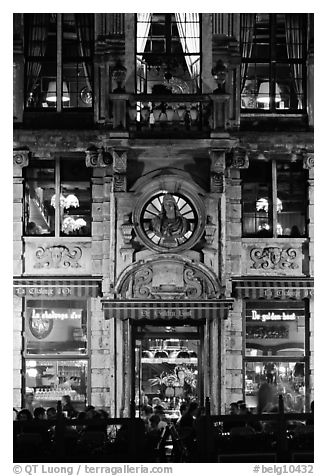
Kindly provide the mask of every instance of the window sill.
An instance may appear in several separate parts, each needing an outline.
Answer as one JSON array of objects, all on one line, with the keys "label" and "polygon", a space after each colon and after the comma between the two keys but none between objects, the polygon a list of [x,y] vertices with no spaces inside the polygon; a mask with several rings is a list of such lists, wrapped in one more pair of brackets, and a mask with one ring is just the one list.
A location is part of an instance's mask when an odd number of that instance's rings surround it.
[{"label": "window sill", "polygon": [[68,242],[66,241],[74,242],[78,241],[79,242],[91,242],[93,237],[89,236],[59,236],[61,237],[42,235],[36,235],[34,236],[23,236],[23,239],[26,243],[38,241],[51,242],[55,241]]}]

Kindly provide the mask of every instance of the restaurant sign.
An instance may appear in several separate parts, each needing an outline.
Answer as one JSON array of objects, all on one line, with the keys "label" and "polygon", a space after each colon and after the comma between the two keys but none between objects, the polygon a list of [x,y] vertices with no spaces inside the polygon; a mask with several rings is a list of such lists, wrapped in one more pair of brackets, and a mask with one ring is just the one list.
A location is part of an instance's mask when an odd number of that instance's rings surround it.
[{"label": "restaurant sign", "polygon": [[255,321],[259,321],[263,322],[270,321],[294,321],[299,317],[295,312],[289,313],[283,311],[283,312],[276,313],[272,311],[272,312],[259,313],[259,312],[255,310],[251,310],[250,320]]},{"label": "restaurant sign", "polygon": [[61,287],[51,286],[39,287],[41,286],[30,286],[28,287],[24,286],[19,287],[14,287],[14,294],[21,297],[24,296],[71,296],[71,288],[66,286]]}]

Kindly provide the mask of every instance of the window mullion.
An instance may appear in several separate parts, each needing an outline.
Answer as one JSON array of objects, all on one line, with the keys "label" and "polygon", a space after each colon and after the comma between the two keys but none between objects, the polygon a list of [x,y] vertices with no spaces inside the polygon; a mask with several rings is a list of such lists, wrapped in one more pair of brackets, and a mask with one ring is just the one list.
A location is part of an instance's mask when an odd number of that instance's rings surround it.
[{"label": "window mullion", "polygon": [[272,162],[272,219],[273,233],[273,237],[276,238],[277,236],[277,171],[276,162],[274,159]]},{"label": "window mullion", "polygon": [[57,18],[57,112],[61,112],[62,110],[62,14],[57,13]]},{"label": "window mullion", "polygon": [[61,195],[60,186],[60,159],[56,157],[55,164],[55,236],[58,237],[60,236],[61,216],[60,195]]}]

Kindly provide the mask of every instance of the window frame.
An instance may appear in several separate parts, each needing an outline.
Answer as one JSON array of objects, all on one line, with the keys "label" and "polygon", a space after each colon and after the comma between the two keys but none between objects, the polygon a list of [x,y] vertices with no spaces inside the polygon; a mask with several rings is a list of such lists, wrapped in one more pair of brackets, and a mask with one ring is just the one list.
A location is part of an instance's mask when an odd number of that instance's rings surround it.
[{"label": "window frame", "polygon": [[[260,108],[257,106],[253,108],[249,108],[240,106],[241,115],[256,114],[272,116],[277,115],[301,115],[306,114],[307,90],[307,70],[306,66],[307,38],[307,29],[306,31],[307,20],[303,13],[303,24],[302,30],[303,38],[303,54],[301,59],[291,58],[279,58],[276,52],[277,36],[277,13],[269,13],[269,58],[263,57],[246,58],[241,55],[241,64],[253,65],[258,64],[269,64],[269,104],[268,108]],[[277,108],[275,99],[276,95],[276,85],[278,81],[277,67],[280,65],[301,65],[302,69],[302,87],[303,91],[302,100],[302,108],[293,108],[283,109]],[[240,97],[242,97],[242,76],[241,78]],[[241,13],[240,28],[240,33],[242,30],[242,15]],[[242,39],[242,34],[239,35]],[[253,29],[255,32],[255,25]],[[242,105],[242,98],[240,102]]]},{"label": "window frame", "polygon": [[[64,81],[63,76],[64,55],[63,48],[63,37],[64,33],[63,24],[63,17],[66,13],[56,13],[56,57],[50,58],[50,62],[56,63],[56,75],[55,79],[56,83],[56,99],[54,107],[28,107],[28,100],[27,79],[28,75],[27,70],[27,66],[30,61],[37,60],[42,64],[48,62],[44,55],[34,56],[28,54],[28,48],[29,40],[27,36],[27,31],[25,34],[25,48],[24,89],[24,113],[42,112],[49,113],[76,112],[93,113],[94,109],[94,93],[91,106],[87,107],[78,106],[74,107],[63,107],[62,95],[63,91],[63,85]],[[75,57],[71,57],[70,61],[80,62],[86,60],[90,66],[90,70],[91,72],[89,80],[91,85],[92,91],[94,91],[94,67],[93,63],[94,53],[94,28],[91,43],[91,53],[90,57],[80,55]],[[94,24],[94,14],[87,14],[93,16],[92,26]]]},{"label": "window frame", "polygon": [[[248,304],[262,303],[263,302],[257,299],[243,301],[242,318],[242,323],[243,345],[242,347],[243,363],[242,367],[243,371],[243,399],[246,400],[246,368],[248,362],[259,362],[263,364],[272,362],[273,363],[295,363],[299,362],[304,364],[304,385],[305,389],[304,400],[304,411],[309,411],[310,403],[309,396],[310,388],[310,358],[311,354],[310,345],[310,323],[309,300],[306,298],[302,300],[303,304],[304,320],[304,352],[302,357],[269,355],[257,356],[247,356],[246,353],[247,344],[246,333],[246,312]],[[278,305],[281,306],[285,303],[285,309],[287,312],[287,304],[294,305],[294,300],[278,300]],[[267,303],[267,308],[270,306]],[[272,326],[274,323],[272,320]]]},{"label": "window frame", "polygon": [[[151,55],[156,56],[165,57],[169,58],[175,56],[171,51],[167,52],[167,44],[170,50],[171,40],[171,35],[167,34],[172,23],[171,18],[174,13],[164,13],[165,17],[165,39],[166,51],[163,53],[154,53],[150,52],[146,53],[142,52],[140,54],[137,50],[137,25],[138,23],[137,14],[134,14],[134,25],[135,57],[135,62],[134,60],[135,70],[134,86],[137,95],[151,94],[154,93],[137,92],[137,57],[142,54],[151,57]],[[199,74],[199,89],[198,94],[202,94],[202,70],[203,66],[202,64],[203,60],[202,49],[202,14],[198,12],[199,18],[199,54],[193,53],[188,55],[184,53],[179,56],[185,57],[186,56],[199,56],[200,71]],[[181,93],[183,96],[187,97],[188,95],[192,95],[192,93],[188,94]],[[145,75],[145,85],[147,82],[147,75]],[[167,21],[169,15],[169,21]]]},{"label": "window frame", "polygon": [[[80,302],[83,303],[86,314],[86,339],[87,346],[85,354],[79,354],[72,352],[68,354],[56,354],[52,353],[36,354],[28,354],[27,351],[26,326],[27,312],[27,301],[39,301],[39,298],[27,297],[29,298],[23,298],[23,320],[22,337],[23,343],[22,350],[22,398],[26,393],[26,365],[27,361],[87,361],[87,379],[86,394],[85,394],[87,401],[90,401],[91,391],[91,333],[91,308],[89,298],[79,298]],[[68,304],[70,300],[65,297],[56,296],[55,301],[66,301]],[[46,299],[43,301],[51,307],[52,299]]]},{"label": "window frame", "polygon": [[[61,229],[60,204],[61,186],[62,182],[61,177],[61,164],[63,160],[69,160],[73,161],[76,159],[60,156],[56,156],[49,159],[54,165],[54,183],[55,205],[54,209],[55,213],[54,217],[55,225],[53,233],[43,234],[27,234],[27,226],[29,215],[27,211],[26,198],[26,194],[25,192],[28,179],[25,174],[24,185],[24,213],[23,234],[24,238],[48,238],[66,238],[77,239],[81,238],[81,235],[73,234],[74,235],[62,234]],[[89,172],[90,207],[90,211],[89,215],[90,223],[89,232],[82,237],[92,237],[92,181],[91,183],[92,176],[91,169],[88,169],[85,164],[85,167]],[[30,168],[37,164],[41,170],[42,166],[42,160],[37,160],[29,165]],[[77,159],[82,160],[79,156]],[[29,170],[27,166],[26,171]]]},{"label": "window frame", "polygon": [[[270,195],[268,198],[268,204],[271,200],[271,208],[267,214],[269,224],[272,225],[271,233],[264,235],[266,236],[260,235],[259,230],[251,234],[244,232],[244,205],[243,188],[244,184],[250,182],[245,182],[241,171],[241,184],[242,190],[241,194],[242,226],[242,238],[257,238],[280,239],[284,238],[294,239],[294,237],[287,235],[279,235],[278,232],[277,203],[279,199],[278,196],[278,181],[277,164],[281,162],[277,159],[272,159],[268,162],[271,167],[271,183],[268,182],[268,190],[270,191]],[[304,227],[305,231],[303,235],[296,237],[299,238],[304,239],[308,237],[308,188],[307,183],[308,177],[305,177],[305,171],[303,168],[305,187],[305,202],[303,203],[304,221]]]}]

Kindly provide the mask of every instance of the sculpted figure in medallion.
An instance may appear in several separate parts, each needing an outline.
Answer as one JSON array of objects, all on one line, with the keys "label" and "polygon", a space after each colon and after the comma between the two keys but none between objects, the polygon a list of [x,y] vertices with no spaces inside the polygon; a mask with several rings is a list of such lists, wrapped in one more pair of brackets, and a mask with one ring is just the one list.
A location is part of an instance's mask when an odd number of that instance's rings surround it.
[{"label": "sculpted figure in medallion", "polygon": [[153,218],[151,222],[152,228],[156,235],[168,239],[173,239],[184,236],[188,232],[190,228],[190,224],[187,219],[183,217],[178,208],[177,204],[173,195],[167,193],[163,198],[162,207],[161,212],[157,216]]}]

